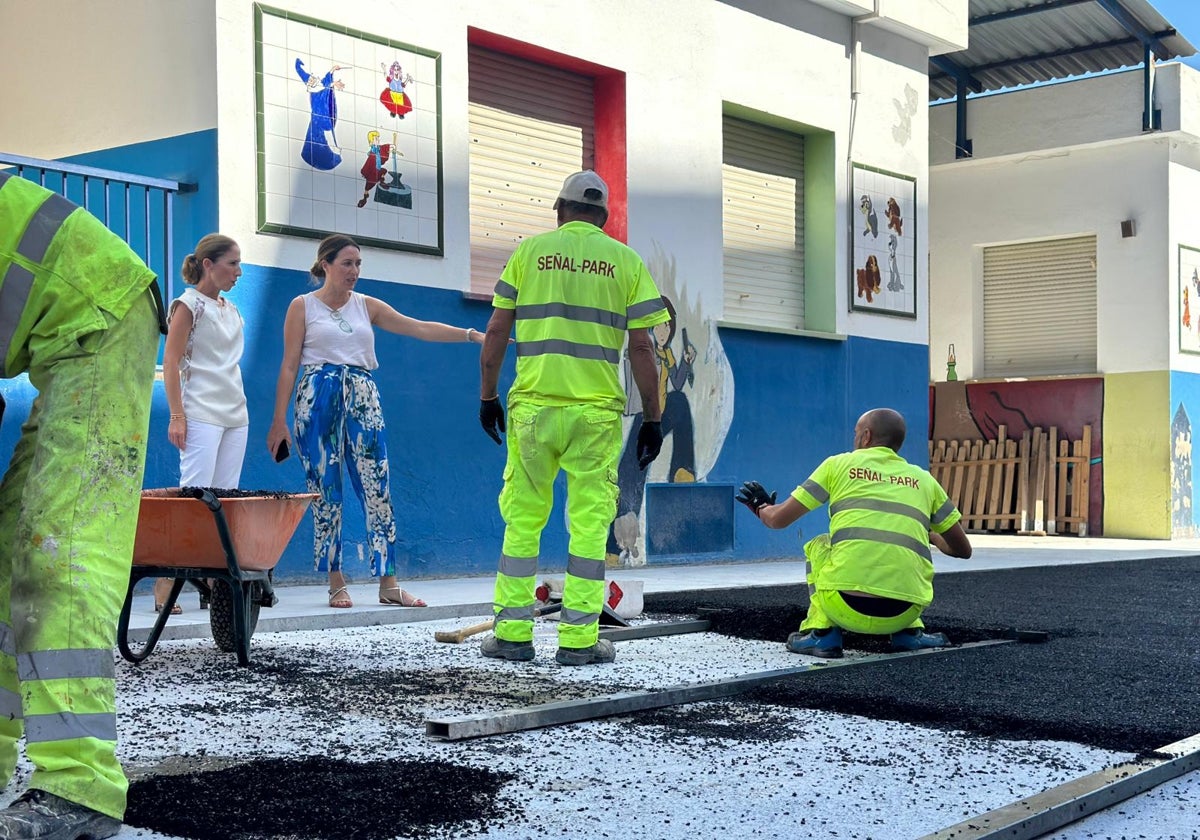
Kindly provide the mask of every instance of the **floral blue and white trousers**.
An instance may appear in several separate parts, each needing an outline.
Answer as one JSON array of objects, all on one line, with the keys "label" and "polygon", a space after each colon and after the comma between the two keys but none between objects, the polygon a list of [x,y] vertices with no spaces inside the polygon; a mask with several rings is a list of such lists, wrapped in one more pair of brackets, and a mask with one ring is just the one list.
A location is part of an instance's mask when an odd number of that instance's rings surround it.
[{"label": "floral blue and white trousers", "polygon": [[342,552],[343,464],[365,512],[373,576],[395,575],[395,521],[390,492],[385,426],[377,388],[369,370],[353,366],[327,364],[303,366],[294,406],[296,450],[305,472],[309,492],[319,494],[312,506],[314,518],[314,557],[316,571],[341,572]]}]

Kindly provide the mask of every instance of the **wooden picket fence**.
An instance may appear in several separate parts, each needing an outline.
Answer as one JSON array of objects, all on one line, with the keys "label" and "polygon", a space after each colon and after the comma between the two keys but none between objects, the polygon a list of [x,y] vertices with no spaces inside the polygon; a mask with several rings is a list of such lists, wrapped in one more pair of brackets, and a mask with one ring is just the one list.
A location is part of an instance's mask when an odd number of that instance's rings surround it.
[{"label": "wooden picket fence", "polygon": [[1084,426],[1081,440],[1059,439],[1056,426],[1046,431],[1039,427],[1024,432],[1019,440],[1007,438],[1007,426],[1000,425],[996,440],[930,441],[930,471],[962,513],[962,525],[967,531],[1014,532],[1022,535],[1073,534],[1087,537],[1091,438],[1091,426]]}]

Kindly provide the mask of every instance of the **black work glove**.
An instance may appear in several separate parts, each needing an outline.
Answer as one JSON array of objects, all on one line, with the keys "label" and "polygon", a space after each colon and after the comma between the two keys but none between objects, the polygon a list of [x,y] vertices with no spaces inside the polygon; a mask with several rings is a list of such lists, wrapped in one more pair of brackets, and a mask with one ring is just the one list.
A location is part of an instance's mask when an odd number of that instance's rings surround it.
[{"label": "black work glove", "polygon": [[777,492],[767,493],[761,484],[755,481],[746,481],[736,496],[736,500],[745,505],[758,517],[761,507],[776,504]]},{"label": "black work glove", "polygon": [[489,400],[481,400],[480,405],[479,417],[482,428],[498,445],[502,443],[499,432],[506,432],[504,411],[498,396]]},{"label": "black work glove", "polygon": [[637,446],[637,453],[639,468],[644,470],[660,453],[663,441],[663,437],[661,429],[661,421],[647,422],[643,421],[638,435]]}]

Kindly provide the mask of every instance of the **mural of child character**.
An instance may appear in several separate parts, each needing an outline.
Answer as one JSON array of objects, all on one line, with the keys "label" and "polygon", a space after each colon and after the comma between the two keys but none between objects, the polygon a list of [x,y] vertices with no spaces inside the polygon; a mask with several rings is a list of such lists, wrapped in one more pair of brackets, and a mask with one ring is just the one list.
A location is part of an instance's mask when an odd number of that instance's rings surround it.
[{"label": "mural of child character", "polygon": [[[659,398],[662,409],[661,427],[664,439],[672,438],[672,450],[667,479],[672,483],[692,483],[696,475],[693,418],[689,399],[683,388],[694,384],[696,349],[687,339],[684,328],[682,358],[677,360],[672,344],[676,335],[677,315],[672,301],[664,295],[662,299],[670,317],[668,321],[650,328],[659,374]],[[621,554],[635,546],[647,472],[639,468],[637,460],[637,440],[642,424],[642,415],[631,376],[627,378],[627,387],[631,389],[629,409],[634,409],[633,420],[618,468],[619,494],[616,519],[610,528],[606,553],[612,559],[629,560]]]},{"label": "mural of child character", "polygon": [[372,189],[377,186],[386,190],[399,180],[398,175],[390,178],[387,169],[387,163],[393,153],[399,154],[399,150],[391,144],[379,145],[380,135],[379,131],[371,130],[367,135],[369,149],[366,159],[360,171],[365,181],[363,196],[357,203],[357,207],[362,208],[366,205]]},{"label": "mural of child character", "polygon": [[399,61],[393,61],[390,67],[381,62],[381,68],[386,76],[387,87],[382,91],[379,98],[381,102],[392,117],[401,119],[412,110],[412,101],[406,92],[406,85],[411,84],[413,80],[412,74],[405,74]]},{"label": "mural of child character", "polygon": [[[1192,290],[1200,301],[1200,270],[1194,268],[1191,277],[1191,282]],[[1200,316],[1197,319],[1197,329],[1200,330]],[[1187,301],[1187,290],[1185,286],[1185,305]]]},{"label": "mural of child character", "polygon": [[[323,171],[332,170],[340,164],[342,159],[336,138],[337,108],[335,91],[345,90],[344,82],[334,79],[334,73],[341,70],[341,66],[335,65],[321,78],[307,72],[302,59],[298,58],[294,61],[296,73],[305,84],[308,92],[311,116],[301,153],[303,161],[315,169]],[[332,141],[332,146],[326,137],[327,133]]]}]

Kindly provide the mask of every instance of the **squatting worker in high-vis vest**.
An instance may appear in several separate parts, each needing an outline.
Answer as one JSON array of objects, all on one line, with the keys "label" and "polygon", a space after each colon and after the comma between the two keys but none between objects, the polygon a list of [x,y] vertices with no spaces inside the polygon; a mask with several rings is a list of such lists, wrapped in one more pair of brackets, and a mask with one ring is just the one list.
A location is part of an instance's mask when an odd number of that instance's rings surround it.
[{"label": "squatting worker in high-vis vest", "polygon": [[854,450],[829,457],[783,503],[775,504],[776,493],[767,493],[759,482],[746,482],[737,496],[768,528],[783,529],[822,504],[829,503],[830,530],[805,544],[811,604],[798,632],[790,634],[786,645],[791,652],[827,658],[842,657],[842,630],[863,634],[890,635],[893,651],[908,651],[947,646],[949,642],[942,633],[925,634],[921,614],[933,600],[931,543],[947,555],[969,559],[973,549],[960,523],[961,515],[937,481],[926,470],[910,464],[898,454],[907,432],[902,415],[891,409],[881,408],[863,413],[854,427]]},{"label": "squatting worker in high-vis vest", "polygon": [[516,336],[516,378],[508,392],[507,457],[499,508],[506,525],[494,596],[495,627],[482,644],[483,656],[516,661],[533,660],[533,609],[541,533],[552,509],[554,481],[560,469],[567,474],[568,553],[556,662],[567,666],[614,661],[613,643],[597,639],[605,592],[605,552],[608,529],[617,511],[617,469],[622,447],[622,412],[627,398],[617,372],[626,333],[632,374],[643,401],[645,419],[637,442],[639,465],[643,469],[660,453],[662,439],[657,370],[649,328],[670,319],[659,291],[638,253],[602,232],[608,217],[608,186],[595,172],[588,170],[567,177],[555,203],[558,229],[523,240],[510,258],[495,289],[493,308],[481,354],[481,425],[498,444],[507,427],[498,392],[500,370],[514,323]]},{"label": "squatting worker in high-vis vest", "polygon": [[34,767],[28,790],[0,814],[0,838],[108,837],[119,831],[126,806],[127,781],[115,754],[117,736],[113,650],[117,621],[127,589],[142,483],[157,346],[164,323],[155,275],[123,241],[86,210],[28,180],[0,172],[0,355],[5,379],[26,372],[38,393],[0,485],[0,772],[10,781],[18,759],[18,740],[24,733],[27,757]]}]

